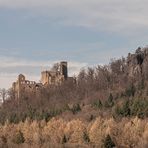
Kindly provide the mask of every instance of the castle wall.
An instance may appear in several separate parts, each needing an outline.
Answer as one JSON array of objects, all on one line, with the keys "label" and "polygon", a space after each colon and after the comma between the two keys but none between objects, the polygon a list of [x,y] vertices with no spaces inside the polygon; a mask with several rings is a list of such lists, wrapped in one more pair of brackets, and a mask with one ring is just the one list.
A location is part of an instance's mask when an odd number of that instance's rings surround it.
[{"label": "castle wall", "polygon": [[59,69],[61,70],[59,71],[43,71],[41,74],[41,83],[44,85],[56,85],[60,84],[65,80],[68,78],[67,62],[61,62],[60,65]]},{"label": "castle wall", "polygon": [[12,87],[15,93],[15,98],[17,99],[21,98],[21,96],[27,92],[36,92],[37,88],[37,84],[39,88],[40,87],[51,85],[59,85],[66,80],[72,80],[72,78],[70,77],[68,77],[68,73],[67,62],[61,62],[60,65],[59,70],[55,71],[45,71],[41,72],[41,83],[37,83],[33,81],[30,81],[26,80],[24,75],[20,74],[18,77],[17,81],[13,83]]},{"label": "castle wall", "polygon": [[41,73],[41,83],[44,85],[48,85],[49,83],[49,75],[48,71],[45,71]]},{"label": "castle wall", "polygon": [[37,87],[35,86],[39,83],[37,83],[34,81],[32,81],[26,80],[24,75],[20,74],[18,77],[17,81],[13,83],[12,87],[15,94],[15,99],[17,99],[21,98],[22,95],[27,92],[35,92]]}]

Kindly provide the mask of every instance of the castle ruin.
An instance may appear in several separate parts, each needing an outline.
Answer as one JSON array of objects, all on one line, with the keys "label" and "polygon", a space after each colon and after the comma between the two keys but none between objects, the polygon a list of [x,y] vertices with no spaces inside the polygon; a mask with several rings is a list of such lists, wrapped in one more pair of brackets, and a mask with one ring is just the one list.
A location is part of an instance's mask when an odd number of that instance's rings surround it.
[{"label": "castle ruin", "polygon": [[73,81],[74,80],[73,77],[68,77],[68,73],[67,62],[63,61],[59,63],[57,69],[48,71],[45,71],[41,72],[41,83],[37,83],[34,81],[32,81],[26,80],[25,76],[22,74],[19,75],[17,81],[12,84],[12,88],[14,92],[15,96],[15,99],[19,99],[23,94],[24,93],[30,92],[33,93],[37,93],[37,91],[41,88],[51,85],[51,86],[55,85],[59,85],[63,82],[67,80]]},{"label": "castle ruin", "polygon": [[15,99],[19,99],[23,93],[28,92],[36,93],[37,89],[43,85],[41,83],[37,83],[34,81],[32,81],[26,80],[25,76],[22,74],[21,73],[18,77],[17,81],[12,84],[12,88],[14,92],[14,95]]},{"label": "castle ruin", "polygon": [[65,79],[66,81],[68,77],[67,62],[61,62],[57,69],[56,70],[44,71],[41,73],[41,83],[44,85],[56,85],[61,84]]}]

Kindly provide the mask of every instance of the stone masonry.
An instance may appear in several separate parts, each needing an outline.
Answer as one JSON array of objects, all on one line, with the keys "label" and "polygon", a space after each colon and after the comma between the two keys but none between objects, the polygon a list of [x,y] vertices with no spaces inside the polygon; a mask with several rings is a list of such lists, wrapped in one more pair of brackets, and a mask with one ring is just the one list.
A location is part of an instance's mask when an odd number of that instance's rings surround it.
[{"label": "stone masonry", "polygon": [[41,83],[37,83],[34,81],[32,81],[26,80],[25,76],[22,74],[19,75],[17,81],[12,84],[12,88],[14,92],[15,96],[15,99],[19,99],[23,93],[31,92],[32,93],[36,93],[40,88],[45,87],[51,85],[51,86],[54,85],[59,85],[66,80],[74,80],[73,77],[68,77],[68,73],[67,62],[63,61],[61,62],[60,63],[58,69],[55,71],[51,70],[49,71],[45,71],[41,72]]}]

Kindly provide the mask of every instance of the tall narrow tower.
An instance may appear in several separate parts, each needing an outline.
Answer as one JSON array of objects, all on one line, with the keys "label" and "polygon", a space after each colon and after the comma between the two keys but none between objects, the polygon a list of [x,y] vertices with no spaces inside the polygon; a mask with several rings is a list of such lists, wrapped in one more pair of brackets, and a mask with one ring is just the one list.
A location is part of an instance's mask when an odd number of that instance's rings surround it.
[{"label": "tall narrow tower", "polygon": [[64,77],[66,80],[68,77],[68,73],[67,62],[66,61],[62,61],[60,64],[60,74],[65,76]]},{"label": "tall narrow tower", "polygon": [[25,76],[22,74],[21,73],[18,77],[17,86],[17,99],[20,99],[22,92],[22,84],[25,80]]}]

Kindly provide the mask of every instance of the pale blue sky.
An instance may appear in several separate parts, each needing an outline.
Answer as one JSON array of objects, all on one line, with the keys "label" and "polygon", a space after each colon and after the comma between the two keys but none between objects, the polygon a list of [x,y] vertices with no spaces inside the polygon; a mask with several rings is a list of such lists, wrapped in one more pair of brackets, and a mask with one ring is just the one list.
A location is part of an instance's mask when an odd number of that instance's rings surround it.
[{"label": "pale blue sky", "polygon": [[81,67],[108,63],[111,58],[125,56],[130,52],[132,52],[139,46],[146,46],[148,39],[148,11],[147,7],[148,1],[144,0],[123,0],[49,0],[0,0],[0,78],[0,88],[4,87],[8,88],[15,79],[19,73],[25,73],[29,79],[39,80],[40,76],[40,71],[49,68],[54,61],[66,60],[70,62],[69,66],[70,70],[70,74],[77,73]]}]

